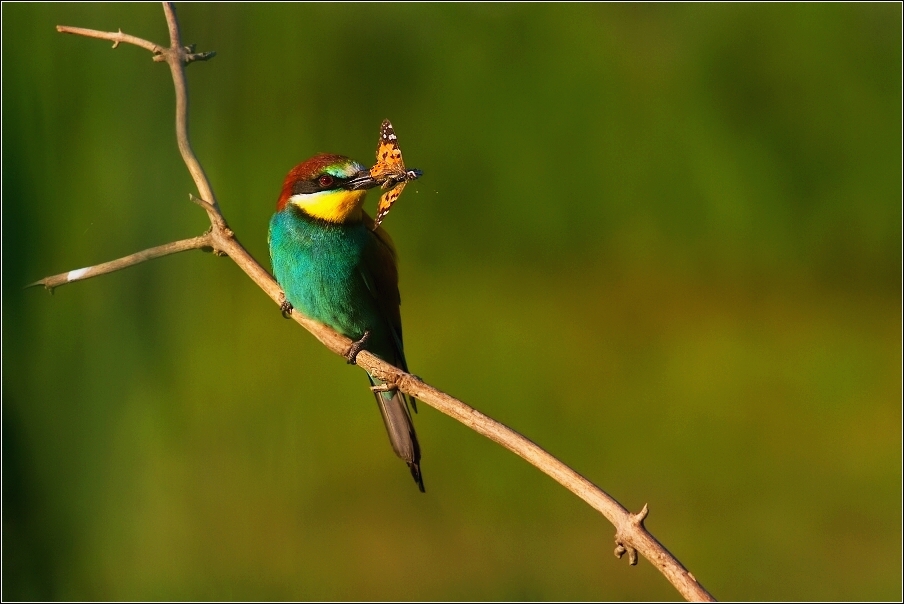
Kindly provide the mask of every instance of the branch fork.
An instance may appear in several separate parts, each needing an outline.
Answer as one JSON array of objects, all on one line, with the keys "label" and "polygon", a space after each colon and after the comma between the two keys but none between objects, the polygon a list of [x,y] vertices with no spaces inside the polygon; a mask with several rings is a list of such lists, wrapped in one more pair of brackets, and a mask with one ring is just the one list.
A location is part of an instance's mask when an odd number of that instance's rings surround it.
[{"label": "branch fork", "polygon": [[223,217],[210,184],[191,147],[188,136],[188,98],[184,67],[190,63],[215,57],[215,52],[196,53],[194,45],[183,46],[174,5],[164,2],[163,6],[170,37],[170,45],[166,47],[122,32],[107,32],[67,26],[56,26],[59,32],[112,41],[115,49],[122,43],[141,47],[152,53],[154,61],[168,63],[172,74],[176,98],[176,134],[179,150],[198,190],[198,197],[190,193],[190,200],[206,211],[211,227],[200,236],[158,246],[112,261],[44,278],[25,287],[41,285],[52,292],[55,287],[120,270],[155,258],[193,249],[213,251],[217,255],[228,255],[280,308],[286,318],[292,318],[310,332],[331,351],[343,357],[354,351],[354,362],[385,384],[371,388],[375,391],[399,390],[439,410],[518,455],[570,490],[609,520],[617,528],[615,555],[620,558],[627,552],[630,565],[636,565],[640,554],[649,560],[688,601],[714,601],[713,597],[696,580],[645,528],[644,521],[650,511],[646,505],[636,514],[631,514],[608,494],[524,436],[414,376],[391,365],[364,349],[356,350],[354,342],[329,328],[291,309],[282,290],[273,278],[240,244]]}]

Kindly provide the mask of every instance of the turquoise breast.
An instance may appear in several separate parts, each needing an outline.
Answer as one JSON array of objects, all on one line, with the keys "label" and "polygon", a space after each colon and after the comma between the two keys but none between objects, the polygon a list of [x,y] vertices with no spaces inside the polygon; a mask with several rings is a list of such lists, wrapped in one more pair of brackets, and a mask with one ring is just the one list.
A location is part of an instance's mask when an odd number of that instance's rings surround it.
[{"label": "turquoise breast", "polygon": [[309,217],[297,208],[291,206],[271,217],[269,232],[270,253],[274,275],[284,290],[287,300],[304,314],[331,327],[347,337],[358,340],[366,330],[379,326],[382,322],[360,270],[361,256],[371,237],[363,223],[349,224],[336,224]]}]

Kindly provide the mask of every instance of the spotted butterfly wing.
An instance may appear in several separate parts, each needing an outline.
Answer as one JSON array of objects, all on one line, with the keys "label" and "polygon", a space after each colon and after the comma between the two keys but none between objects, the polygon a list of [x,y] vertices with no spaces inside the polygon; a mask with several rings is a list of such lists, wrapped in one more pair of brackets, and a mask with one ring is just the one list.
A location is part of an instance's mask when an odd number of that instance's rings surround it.
[{"label": "spotted butterfly wing", "polygon": [[407,183],[402,181],[381,196],[378,206],[378,210],[374,222],[374,230],[378,226],[389,212],[391,207],[400,196],[402,191]]},{"label": "spotted butterfly wing", "polygon": [[420,170],[407,170],[403,161],[402,156],[394,130],[389,120],[384,120],[381,127],[376,156],[377,162],[370,170],[371,176],[381,183],[382,188],[388,191],[381,196],[374,222],[374,230],[378,227],[400,195],[405,186],[409,181],[414,180],[421,176]]}]

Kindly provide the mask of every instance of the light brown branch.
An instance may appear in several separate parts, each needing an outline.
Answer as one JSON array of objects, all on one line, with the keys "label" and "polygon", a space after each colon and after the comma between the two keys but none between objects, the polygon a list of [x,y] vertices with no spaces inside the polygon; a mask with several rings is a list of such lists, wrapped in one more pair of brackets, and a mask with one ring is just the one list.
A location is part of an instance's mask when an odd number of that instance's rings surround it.
[{"label": "light brown branch", "polygon": [[74,27],[58,25],[56,28],[58,32],[78,35],[88,37],[113,41],[113,49],[117,48],[120,43],[126,43],[135,45],[144,48],[157,55],[163,52],[163,48],[151,42],[131,35],[125,34],[120,30],[117,32],[105,32],[96,30]]},{"label": "light brown branch", "polygon": [[[647,505],[637,514],[632,514],[598,487],[525,437],[455,398],[400,370],[365,350],[357,356],[357,364],[379,379],[394,386],[455,419],[520,456],[574,493],[607,518],[616,528],[616,557],[628,554],[630,564],[636,564],[638,553],[653,563],[688,601],[715,601],[696,580],[645,528],[644,521],[649,511]],[[284,301],[284,294],[272,276],[252,258],[236,239],[223,218],[206,175],[191,148],[188,136],[188,101],[184,69],[186,63],[211,57],[210,53],[193,54],[193,49],[182,46],[174,7],[169,3],[163,3],[170,34],[170,45],[167,49],[123,33],[109,33],[59,26],[58,31],[115,41],[135,44],[153,52],[171,67],[176,93],[176,131],[180,152],[203,199],[191,198],[206,211],[211,221],[211,230],[201,237],[151,249],[119,260],[44,279],[33,284],[51,287],[117,270],[163,255],[200,247],[209,247],[226,254],[266,293],[279,305]],[[353,341],[324,325],[310,319],[295,310],[292,317],[334,353],[345,357]],[[169,251],[168,246],[187,246]],[[204,245],[195,245],[203,239]]]},{"label": "light brown branch", "polygon": [[[170,37],[170,47],[164,55],[170,67],[175,89],[176,101],[176,133],[178,146],[183,159],[198,189],[201,198],[208,202],[207,212],[213,223],[218,219],[214,216],[219,214],[218,204],[212,188],[200,163],[194,153],[189,140],[188,123],[188,100],[187,85],[184,69],[192,54],[192,49],[183,47],[175,7],[172,3],[164,2],[163,6],[168,26]],[[212,58],[213,54],[206,54],[207,58]],[[223,220],[221,215],[218,220]]]},{"label": "light brown branch", "polygon": [[43,286],[50,291],[59,286],[78,281],[84,280],[123,269],[150,260],[164,256],[195,249],[212,248],[213,239],[209,231],[203,235],[169,243],[145,250],[111,261],[47,277],[25,286],[27,288],[38,286]]},{"label": "light brown branch", "polygon": [[[715,601],[712,595],[708,593],[671,553],[648,532],[642,523],[648,513],[647,505],[637,514],[632,514],[601,489],[527,438],[459,400],[390,365],[367,351],[362,351],[357,357],[357,364],[382,381],[393,384],[400,389],[455,419],[482,435],[494,441],[518,455],[557,481],[606,517],[616,527],[615,554],[619,558],[628,552],[630,565],[636,565],[638,552],[655,565],[687,601]],[[347,348],[335,351],[342,355]]]}]

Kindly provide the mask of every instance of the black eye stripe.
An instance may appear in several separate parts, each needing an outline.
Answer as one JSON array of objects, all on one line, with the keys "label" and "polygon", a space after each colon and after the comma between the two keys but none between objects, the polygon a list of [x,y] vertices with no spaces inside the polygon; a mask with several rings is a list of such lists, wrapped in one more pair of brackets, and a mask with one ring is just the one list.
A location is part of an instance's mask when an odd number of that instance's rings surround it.
[{"label": "black eye stripe", "polygon": [[[307,194],[315,193],[325,190],[332,190],[341,188],[345,188],[350,178],[341,178],[328,174],[320,174],[312,180],[299,180],[294,183],[292,187],[292,195]],[[332,183],[326,186],[321,186],[319,179],[325,175],[332,177]]]},{"label": "black eye stripe", "polygon": [[304,180],[298,180],[293,184],[292,191],[293,195],[314,193],[320,190],[317,182],[306,181]]}]

